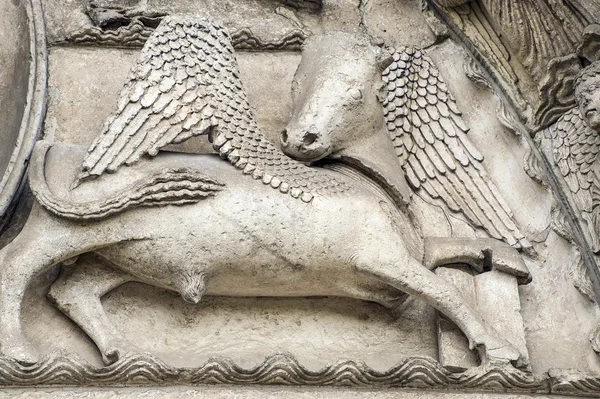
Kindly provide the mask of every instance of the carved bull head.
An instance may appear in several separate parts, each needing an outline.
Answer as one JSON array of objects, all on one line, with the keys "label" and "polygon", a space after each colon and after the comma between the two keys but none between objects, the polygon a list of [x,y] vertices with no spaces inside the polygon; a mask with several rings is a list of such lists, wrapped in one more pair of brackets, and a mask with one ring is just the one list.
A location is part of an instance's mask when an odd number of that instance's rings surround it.
[{"label": "carved bull head", "polygon": [[336,32],[311,37],[304,45],[302,60],[297,70],[292,84],[293,114],[287,127],[281,134],[282,149],[288,156],[305,161],[315,161],[348,147],[352,143],[381,129],[383,124],[382,107],[378,99],[382,88],[381,73],[392,61],[391,56],[384,50],[371,44],[366,37],[340,32]]}]

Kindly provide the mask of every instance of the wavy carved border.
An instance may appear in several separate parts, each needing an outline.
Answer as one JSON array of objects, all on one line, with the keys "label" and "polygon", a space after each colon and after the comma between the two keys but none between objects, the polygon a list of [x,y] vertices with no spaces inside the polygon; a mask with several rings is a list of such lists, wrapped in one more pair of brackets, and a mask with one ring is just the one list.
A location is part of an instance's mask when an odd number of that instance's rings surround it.
[{"label": "wavy carved border", "polygon": [[40,138],[46,107],[47,81],[47,67],[48,63],[45,26],[41,0],[27,0],[26,5],[29,26],[30,54],[31,58],[28,84],[26,105],[20,127],[18,137],[7,168],[3,176],[0,176],[0,233],[10,218],[10,214],[14,209],[15,201],[22,189],[30,156],[36,141]]},{"label": "wavy carved border", "polygon": [[[54,45],[67,45],[100,46],[128,48],[141,48],[153,31],[155,29],[146,25],[138,19],[133,19],[128,25],[122,26],[114,30],[106,30],[96,26],[90,26],[65,38],[52,43]],[[242,28],[231,33],[234,48],[238,50],[255,51],[300,51],[302,44],[306,38],[306,34],[300,30],[294,30],[288,33],[276,40],[263,40],[252,32],[251,28]]]},{"label": "wavy carved border", "polygon": [[375,371],[362,362],[350,361],[341,361],[317,371],[311,371],[302,366],[291,354],[279,353],[266,358],[263,363],[255,367],[246,369],[225,358],[214,358],[207,361],[203,366],[195,368],[175,368],[148,354],[125,357],[110,366],[96,368],[75,355],[54,352],[48,355],[35,365],[25,366],[10,359],[0,358],[0,387],[51,386],[155,386],[221,384],[352,387],[357,388],[401,388],[524,393],[551,393],[595,397],[600,396],[600,378],[590,376],[552,371],[542,378],[511,368],[473,369],[463,373],[451,373],[434,360],[427,357],[415,357],[407,359],[385,372]]}]

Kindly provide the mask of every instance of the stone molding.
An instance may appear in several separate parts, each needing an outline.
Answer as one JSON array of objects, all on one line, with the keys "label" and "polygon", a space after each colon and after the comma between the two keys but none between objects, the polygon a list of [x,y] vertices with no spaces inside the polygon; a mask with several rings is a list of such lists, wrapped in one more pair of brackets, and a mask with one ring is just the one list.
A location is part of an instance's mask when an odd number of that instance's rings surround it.
[{"label": "stone molding", "polygon": [[6,358],[0,359],[0,387],[67,387],[90,386],[117,387],[154,387],[179,385],[194,386],[218,385],[222,384],[252,386],[318,386],[379,389],[384,388],[401,388],[474,392],[493,392],[573,395],[587,397],[597,397],[600,393],[600,378],[586,375],[570,370],[551,370],[543,376],[538,376],[512,368],[476,368],[460,373],[452,373],[430,357],[412,357],[383,372],[374,370],[362,362],[350,360],[341,361],[316,371],[306,369],[290,353],[276,353],[266,358],[263,363],[254,367],[244,368],[227,358],[212,358],[198,368],[175,368],[150,355],[128,356],[108,366],[96,367],[72,354],[54,352],[47,355],[35,365],[27,366]]},{"label": "stone molding", "polygon": [[29,23],[29,44],[31,56],[26,105],[18,134],[10,160],[3,176],[0,177],[0,232],[10,219],[11,214],[16,205],[16,201],[23,187],[24,177],[35,142],[39,139],[45,114],[47,83],[47,55],[45,26],[41,2],[37,0],[27,0],[26,6]]}]

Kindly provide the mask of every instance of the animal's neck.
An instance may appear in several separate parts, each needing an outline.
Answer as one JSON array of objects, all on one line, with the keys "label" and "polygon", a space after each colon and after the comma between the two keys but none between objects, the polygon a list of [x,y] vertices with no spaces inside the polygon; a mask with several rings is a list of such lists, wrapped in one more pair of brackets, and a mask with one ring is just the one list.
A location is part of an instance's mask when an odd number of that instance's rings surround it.
[{"label": "animal's neck", "polygon": [[384,187],[387,192],[392,196],[400,207],[405,208],[410,202],[410,197],[412,193],[407,183],[393,148],[392,143],[383,127],[380,131],[368,137],[355,141],[347,148],[337,153],[334,157],[361,170],[360,171]]}]

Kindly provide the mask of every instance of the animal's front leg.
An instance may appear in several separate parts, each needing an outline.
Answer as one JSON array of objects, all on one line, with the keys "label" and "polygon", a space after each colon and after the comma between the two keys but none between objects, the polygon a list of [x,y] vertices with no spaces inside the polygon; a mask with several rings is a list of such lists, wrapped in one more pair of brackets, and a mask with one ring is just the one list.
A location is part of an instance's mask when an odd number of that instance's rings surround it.
[{"label": "animal's front leg", "polygon": [[505,365],[511,363],[520,367],[523,362],[519,351],[482,318],[454,286],[432,272],[406,254],[398,253],[395,262],[388,259],[370,259],[367,263],[364,259],[358,262],[359,270],[376,277],[388,284],[407,293],[422,299],[452,320],[465,334],[469,340],[471,349],[475,348],[479,350],[485,365]]},{"label": "animal's front leg", "polygon": [[18,236],[9,244],[0,250],[0,351],[2,355],[7,356],[25,364],[32,364],[38,361],[38,351],[30,344],[23,334],[20,319],[23,299],[28,285],[35,276],[53,266],[58,260],[67,258],[77,244],[76,240],[72,240],[61,224],[56,224],[42,210],[33,208],[26,225]]},{"label": "animal's front leg", "polygon": [[64,268],[60,276],[52,286],[48,296],[60,310],[83,329],[96,344],[101,352],[104,363],[109,364],[116,361],[127,353],[135,351],[135,346],[122,337],[108,318],[101,303],[102,296],[119,286],[130,281],[135,281],[134,277],[129,274],[111,267],[107,262],[97,256],[88,254],[80,257],[76,264],[68,269]]}]

